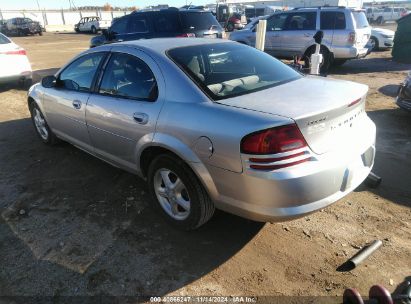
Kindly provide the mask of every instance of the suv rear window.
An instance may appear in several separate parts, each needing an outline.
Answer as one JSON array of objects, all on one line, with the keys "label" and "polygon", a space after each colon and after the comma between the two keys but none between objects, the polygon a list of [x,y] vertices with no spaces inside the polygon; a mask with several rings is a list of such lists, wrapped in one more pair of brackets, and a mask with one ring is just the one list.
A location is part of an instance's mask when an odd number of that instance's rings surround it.
[{"label": "suv rear window", "polygon": [[362,28],[369,27],[369,24],[365,14],[363,11],[353,11],[352,13],[355,21],[356,23],[357,28]]},{"label": "suv rear window", "polygon": [[186,12],[184,13],[180,13],[180,15],[182,23],[184,29],[189,30],[208,30],[214,27],[220,28],[221,27],[214,16],[211,13],[207,12]]},{"label": "suv rear window", "polygon": [[153,19],[155,31],[157,32],[161,32],[174,33],[181,32],[181,27],[178,14],[176,13],[159,13],[154,15],[153,14]]},{"label": "suv rear window", "polygon": [[320,27],[322,30],[326,30],[345,29],[346,27],[346,23],[345,14],[342,12],[321,12],[320,19],[320,23],[321,23]]},{"label": "suv rear window", "polygon": [[199,45],[172,49],[167,52],[168,55],[209,97],[215,100],[219,100],[262,90],[294,80],[301,78],[301,74],[269,55],[253,48],[235,43],[216,43],[212,44]]}]

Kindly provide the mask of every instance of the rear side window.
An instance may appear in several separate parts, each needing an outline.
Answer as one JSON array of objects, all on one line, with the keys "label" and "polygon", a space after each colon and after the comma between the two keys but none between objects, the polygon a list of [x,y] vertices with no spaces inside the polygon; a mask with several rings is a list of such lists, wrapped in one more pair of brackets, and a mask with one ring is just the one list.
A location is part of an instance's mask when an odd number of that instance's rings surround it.
[{"label": "rear side window", "polygon": [[176,13],[159,13],[155,15],[153,15],[153,20],[155,31],[158,32],[172,33],[181,32],[181,27],[178,14]]},{"label": "rear side window", "polygon": [[346,23],[345,14],[342,12],[321,12],[320,19],[320,28],[323,30],[337,30],[346,29]]},{"label": "rear side window", "polygon": [[218,23],[216,19],[211,13],[193,12],[189,12],[180,14],[182,23],[184,29],[189,30],[209,30],[212,28],[221,28],[220,24]]},{"label": "rear side window", "polygon": [[95,74],[105,54],[103,53],[93,53],[81,57],[76,60],[63,70],[59,77],[59,84],[66,89],[70,90],[79,91],[90,91]]},{"label": "rear side window", "polygon": [[120,53],[114,53],[110,59],[105,71],[100,87],[99,92],[103,94],[132,99],[152,101],[156,101],[158,93],[157,83],[153,74],[149,67],[141,60],[134,56]]},{"label": "rear side window", "polygon": [[369,27],[369,24],[365,14],[363,11],[353,11],[352,14],[354,18],[356,25],[357,28],[364,28]]},{"label": "rear side window", "polygon": [[285,27],[285,22],[287,18],[287,14],[276,14],[267,19],[267,31],[279,31],[284,29]]},{"label": "rear side window", "polygon": [[285,28],[287,30],[315,30],[316,26],[316,12],[302,12],[298,13],[289,13],[286,21]]}]

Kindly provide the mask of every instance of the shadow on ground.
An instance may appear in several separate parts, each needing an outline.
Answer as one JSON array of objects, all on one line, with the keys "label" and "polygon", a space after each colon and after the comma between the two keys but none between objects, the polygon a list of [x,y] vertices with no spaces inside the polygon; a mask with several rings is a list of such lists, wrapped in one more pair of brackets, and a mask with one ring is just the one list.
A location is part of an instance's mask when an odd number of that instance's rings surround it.
[{"label": "shadow on ground", "polygon": [[340,75],[351,74],[358,74],[369,73],[384,72],[407,71],[411,70],[411,64],[405,64],[396,62],[391,59],[393,58],[362,58],[364,59],[351,60],[347,61],[344,65],[336,67],[332,67],[330,70],[330,74]]},{"label": "shadow on ground", "polygon": [[220,212],[206,225],[194,232],[181,232],[170,228],[150,206],[151,201],[147,194],[145,183],[134,176],[111,166],[65,143],[52,147],[43,145],[37,137],[29,119],[23,119],[0,123],[0,167],[0,243],[3,247],[0,251],[0,292],[1,296],[39,295],[43,296],[102,295],[163,295],[176,290],[198,279],[222,264],[234,255],[257,235],[264,225]]}]

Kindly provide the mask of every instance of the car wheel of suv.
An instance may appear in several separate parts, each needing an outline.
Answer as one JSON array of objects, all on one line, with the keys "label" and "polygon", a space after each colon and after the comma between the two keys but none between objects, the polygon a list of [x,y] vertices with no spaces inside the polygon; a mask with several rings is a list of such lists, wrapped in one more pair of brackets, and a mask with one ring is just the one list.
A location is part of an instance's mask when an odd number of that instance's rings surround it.
[{"label": "car wheel of suv", "polygon": [[36,103],[31,101],[30,106],[31,118],[37,134],[43,142],[44,143],[48,145],[53,145],[57,143],[58,139],[49,127],[40,109]]},{"label": "car wheel of suv", "polygon": [[91,29],[92,33],[95,34],[97,33],[97,30],[95,26],[92,26]]},{"label": "car wheel of suv", "polygon": [[[323,61],[320,65],[320,72],[322,73],[326,73],[329,69],[332,62],[332,55],[327,48],[323,47],[321,47],[320,52],[323,56]],[[308,49],[305,54],[303,58],[304,62],[304,68],[306,69],[310,69],[311,55],[315,53],[315,47],[313,46]]]},{"label": "car wheel of suv", "polygon": [[375,51],[379,49],[379,42],[377,38],[373,36],[370,38],[370,42],[372,50],[373,51]]},{"label": "car wheel of suv", "polygon": [[382,25],[384,22],[384,20],[382,16],[381,16],[377,18],[376,23],[380,25]]},{"label": "car wheel of suv", "polygon": [[41,31],[37,33],[40,35],[38,36],[42,36],[43,34],[43,32]]},{"label": "car wheel of suv", "polygon": [[214,205],[203,186],[189,166],[180,159],[168,154],[162,154],[154,159],[149,166],[148,175],[149,192],[156,203],[155,206],[170,224],[182,230],[192,230],[198,228],[209,220],[212,216],[215,209]]}]

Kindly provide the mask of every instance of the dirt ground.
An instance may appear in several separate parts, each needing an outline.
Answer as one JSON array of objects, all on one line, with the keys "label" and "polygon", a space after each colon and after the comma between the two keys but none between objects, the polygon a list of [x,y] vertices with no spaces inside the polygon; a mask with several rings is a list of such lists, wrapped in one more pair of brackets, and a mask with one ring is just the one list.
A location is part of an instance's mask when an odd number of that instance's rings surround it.
[{"label": "dirt ground", "polygon": [[[331,206],[307,217],[284,223],[265,224],[253,222],[221,212],[199,230],[188,233],[173,230],[151,209],[145,183],[134,176],[113,167],[67,144],[51,147],[43,145],[37,137],[31,124],[26,103],[26,91],[11,87],[1,87],[0,95],[0,296],[48,296],[52,297],[104,295],[121,296],[207,295],[234,296],[325,296],[317,298],[288,298],[300,303],[308,299],[313,302],[338,303],[345,288],[356,287],[366,297],[369,287],[379,282],[394,291],[397,285],[411,274],[411,114],[399,109],[394,102],[395,92],[411,66],[393,62],[389,51],[374,53],[364,59],[351,61],[332,71],[330,76],[366,84],[370,87],[367,106],[368,114],[378,127],[376,164],[374,171],[384,179],[379,189],[371,189],[363,186]],[[86,49],[91,36],[59,33],[47,33],[41,37],[14,38],[14,41],[26,49],[37,79],[52,72],[80,51]],[[355,270],[342,271],[339,267],[361,247],[376,239],[383,240],[383,246]],[[272,302],[278,298],[265,298]]]}]

